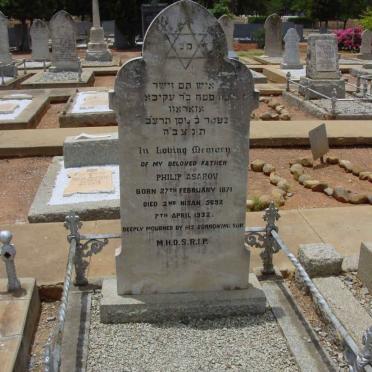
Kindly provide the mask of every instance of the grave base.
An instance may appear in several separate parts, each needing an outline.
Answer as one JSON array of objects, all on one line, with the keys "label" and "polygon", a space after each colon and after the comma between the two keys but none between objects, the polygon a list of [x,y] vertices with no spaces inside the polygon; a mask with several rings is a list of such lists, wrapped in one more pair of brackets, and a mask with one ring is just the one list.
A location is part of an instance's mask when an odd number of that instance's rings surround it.
[{"label": "grave base", "polygon": [[303,69],[303,65],[301,64],[293,65],[295,64],[290,64],[282,63],[280,66],[281,69],[286,70],[301,70]]},{"label": "grave base", "polygon": [[[333,97],[333,90],[336,89],[336,98],[345,98],[345,81],[336,79],[323,79],[317,80],[306,77],[302,77],[300,80],[300,84],[305,86],[318,92],[329,97]],[[324,98],[313,92],[308,90],[300,85],[299,89],[299,93],[303,96],[307,93],[309,99],[317,99]]]},{"label": "grave base", "polygon": [[188,318],[212,318],[232,316],[240,316],[250,314],[260,314],[266,311],[266,297],[257,278],[254,274],[249,274],[249,285],[248,289],[219,291],[207,291],[187,293],[170,293],[139,295],[117,295],[117,282],[116,278],[108,278],[103,281],[100,311],[101,322],[109,323],[149,322],[151,323]]},{"label": "grave base", "polygon": [[253,56],[253,59],[261,63],[262,64],[276,65],[280,65],[282,63],[283,59],[281,56],[274,57],[263,55],[259,56]]}]

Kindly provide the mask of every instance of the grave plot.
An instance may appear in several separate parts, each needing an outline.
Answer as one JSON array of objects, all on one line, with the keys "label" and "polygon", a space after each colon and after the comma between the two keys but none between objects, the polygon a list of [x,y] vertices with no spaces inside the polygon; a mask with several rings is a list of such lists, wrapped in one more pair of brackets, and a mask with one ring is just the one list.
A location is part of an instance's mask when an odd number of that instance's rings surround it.
[{"label": "grave plot", "polygon": [[34,72],[33,70],[43,70],[47,69],[51,66],[51,62],[49,61],[41,61],[27,60],[23,62],[20,62],[17,66],[18,70],[22,72],[26,70],[27,71],[31,70]]},{"label": "grave plot", "polygon": [[59,116],[60,127],[99,126],[117,125],[114,111],[109,108],[108,90],[98,90],[94,91],[90,91],[78,92],[69,99],[63,111]]},{"label": "grave plot", "polygon": [[43,94],[34,95],[20,94],[14,93],[0,96],[0,129],[12,130],[13,129],[22,129],[35,128],[50,105],[48,96]]},{"label": "grave plot", "polygon": [[64,157],[55,157],[38,189],[28,214],[28,222],[42,222],[63,221],[66,215],[70,210],[74,210],[86,220],[119,218],[120,214],[119,207],[119,192],[118,139],[117,134],[110,133],[101,135],[90,135],[82,134],[76,137],[68,137],[65,142],[64,149]]}]

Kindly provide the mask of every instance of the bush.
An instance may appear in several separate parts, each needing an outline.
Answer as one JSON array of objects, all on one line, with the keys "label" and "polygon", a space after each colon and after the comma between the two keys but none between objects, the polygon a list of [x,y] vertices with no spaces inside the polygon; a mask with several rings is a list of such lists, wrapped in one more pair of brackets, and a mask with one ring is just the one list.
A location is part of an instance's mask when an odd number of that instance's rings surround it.
[{"label": "bush", "polygon": [[264,24],[266,20],[267,16],[252,16],[254,17],[249,17],[248,22],[248,23],[253,24]]},{"label": "bush", "polygon": [[343,30],[343,29],[335,31],[337,37],[338,43],[338,49],[341,50],[356,52],[359,52],[361,43],[361,38],[362,28],[360,27],[353,27],[355,28],[350,28]]},{"label": "bush", "polygon": [[259,30],[258,30],[252,34],[252,38],[257,44],[257,46],[259,49],[263,49],[265,45],[265,30],[263,29]]},{"label": "bush", "polygon": [[372,30],[372,9],[370,6],[362,15],[360,22],[364,29]]}]

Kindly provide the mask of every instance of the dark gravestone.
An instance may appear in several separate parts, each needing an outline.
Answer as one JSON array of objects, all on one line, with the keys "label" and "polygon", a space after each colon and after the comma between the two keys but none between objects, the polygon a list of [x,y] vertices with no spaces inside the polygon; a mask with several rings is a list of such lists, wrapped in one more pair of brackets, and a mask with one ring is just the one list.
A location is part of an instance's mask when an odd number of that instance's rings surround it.
[{"label": "dark gravestone", "polygon": [[141,6],[142,22],[142,36],[143,38],[150,24],[160,11],[167,7],[169,5],[162,3],[158,3],[160,4],[142,4]]},{"label": "dark gravestone", "polygon": [[105,36],[106,37],[113,37],[115,33],[115,20],[109,20],[107,21],[102,21],[102,26],[104,30]]}]

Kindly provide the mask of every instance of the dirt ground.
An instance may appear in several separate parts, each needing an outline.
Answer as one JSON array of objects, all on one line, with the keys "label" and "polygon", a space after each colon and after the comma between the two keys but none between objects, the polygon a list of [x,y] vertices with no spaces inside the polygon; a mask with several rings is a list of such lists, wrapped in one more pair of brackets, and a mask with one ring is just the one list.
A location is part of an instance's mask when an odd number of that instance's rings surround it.
[{"label": "dirt ground", "polygon": [[[299,149],[266,148],[264,149],[250,149],[250,163],[256,159],[261,159],[274,165],[278,174],[286,179],[290,184],[293,196],[288,198],[282,209],[331,207],[343,206],[346,205],[322,193],[314,192],[305,188],[292,178],[289,167],[289,161],[297,158],[306,157],[311,157],[311,150]],[[372,194],[372,183],[367,181],[361,181],[355,176],[346,172],[337,165],[325,165],[325,166],[313,168],[304,168],[306,173],[321,181],[327,182],[331,187],[342,186],[353,191],[363,193]],[[329,154],[338,156],[368,170],[372,170],[372,148],[341,148],[339,149],[332,149]],[[258,196],[264,194],[270,194],[274,186],[270,184],[269,177],[257,172],[250,171],[248,178],[248,193],[249,197]]]},{"label": "dirt ground", "polygon": [[[292,120],[313,120],[317,118],[313,115],[309,114],[300,110],[294,106],[290,105],[284,100],[282,96],[277,96],[273,97],[270,97],[277,101],[286,108],[290,115]],[[268,106],[269,105],[263,102],[260,102],[258,108],[254,111],[252,112],[255,114],[255,118],[252,120],[259,120],[259,116],[264,113],[268,111],[272,112],[276,112],[276,111]],[[280,124],[280,122],[277,123]]]},{"label": "dirt ground", "polygon": [[0,159],[0,180],[1,178],[0,201],[1,208],[0,219],[0,224],[12,223],[23,223],[27,222],[27,214],[40,183],[51,161],[50,157],[34,157],[30,158],[10,159]]},{"label": "dirt ground", "polygon": [[[27,223],[27,214],[39,186],[51,161],[51,157],[33,157],[31,158],[0,159],[0,177],[3,181],[0,193],[0,202],[2,209],[0,216],[0,224],[11,223]],[[286,149],[267,148],[263,149],[250,149],[250,161],[261,159],[274,165],[279,175],[287,179],[291,186],[292,197],[288,198],[283,209],[306,208],[335,207],[345,205],[326,195],[306,189],[294,180],[289,170],[289,161],[301,157],[311,157],[310,150],[300,149]],[[361,181],[356,177],[337,166],[333,165],[314,169],[306,168],[306,172],[320,180],[327,182],[333,186],[342,186],[357,192],[372,194],[372,183],[365,181]],[[345,148],[331,150],[330,154],[337,155],[367,169],[372,171],[372,148]],[[257,196],[270,193],[274,186],[270,185],[269,178],[260,173],[250,171],[248,179],[248,193],[249,197]]]},{"label": "dirt ground", "polygon": [[54,103],[56,104],[51,104],[47,111],[43,116],[41,120],[37,126],[38,129],[57,128],[59,128],[59,121],[58,119],[59,115],[63,110],[66,104],[64,103]]}]

